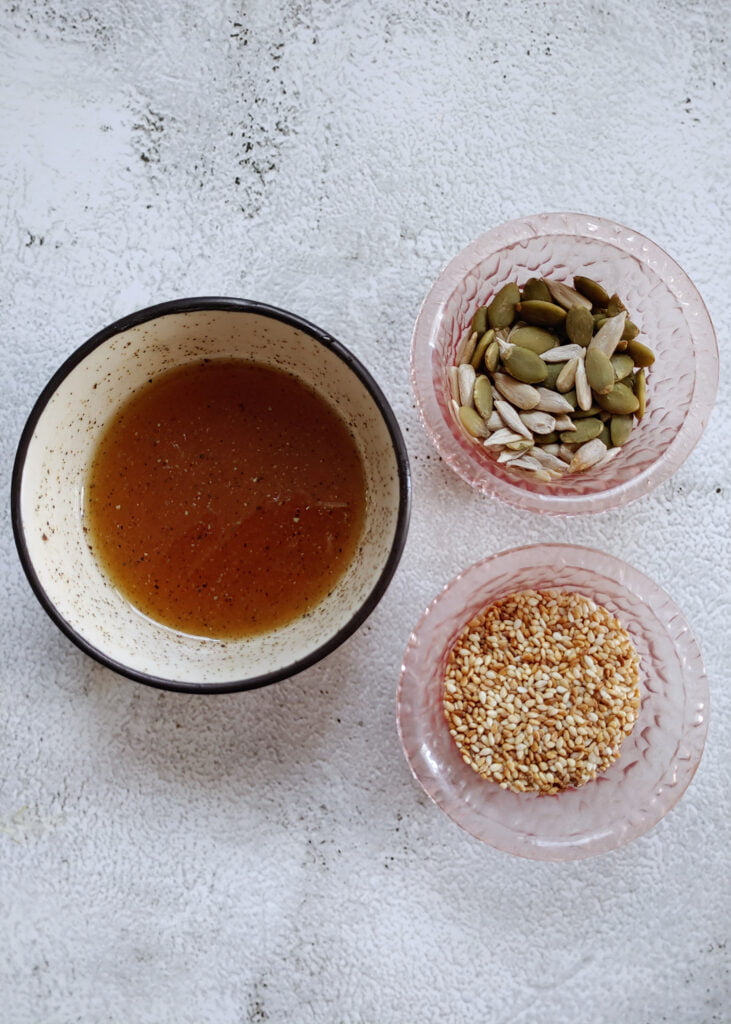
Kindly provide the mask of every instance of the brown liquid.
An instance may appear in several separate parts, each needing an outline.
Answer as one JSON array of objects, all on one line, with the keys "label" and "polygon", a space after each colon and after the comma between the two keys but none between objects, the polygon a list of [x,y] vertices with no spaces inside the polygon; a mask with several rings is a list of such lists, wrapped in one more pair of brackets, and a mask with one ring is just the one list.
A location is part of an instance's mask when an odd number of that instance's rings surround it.
[{"label": "brown liquid", "polygon": [[121,593],[144,614],[174,629],[206,637],[231,638],[261,633],[285,624],[316,606],[336,584],[355,554],[364,521],[365,481],[360,455],[343,421],[321,398],[290,375],[259,365],[231,359],[196,363],[165,373],[133,395],[106,429],[95,454],[87,481],[85,508],[93,552]]}]

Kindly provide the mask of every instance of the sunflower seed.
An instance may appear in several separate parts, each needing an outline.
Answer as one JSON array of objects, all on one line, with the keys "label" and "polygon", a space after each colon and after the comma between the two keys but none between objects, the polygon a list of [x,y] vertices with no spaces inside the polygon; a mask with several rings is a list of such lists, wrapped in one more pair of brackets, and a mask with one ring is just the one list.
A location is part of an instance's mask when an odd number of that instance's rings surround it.
[{"label": "sunflower seed", "polygon": [[496,446],[500,447],[512,442],[517,441],[525,440],[523,435],[515,433],[507,428],[501,428],[490,435],[482,444],[486,447],[491,447]]},{"label": "sunflower seed", "polygon": [[487,420],[488,429],[492,432],[503,428],[505,425],[497,410],[493,409],[493,412]]},{"label": "sunflower seed", "polygon": [[518,415],[523,423],[532,433],[542,435],[552,433],[555,429],[555,418],[551,415],[543,411],[533,410],[534,411],[522,412]]},{"label": "sunflower seed", "polygon": [[554,301],[568,310],[573,307],[582,306],[588,310],[592,310],[592,302],[578,291],[562,283],[544,279]]},{"label": "sunflower seed", "polygon": [[477,332],[471,331],[466,334],[458,346],[455,358],[455,362],[458,366],[471,360],[478,338]]},{"label": "sunflower seed", "polygon": [[521,439],[517,441],[510,442],[504,446],[505,448],[516,453],[524,453],[533,447],[534,442],[532,437],[529,439]]},{"label": "sunflower seed", "polygon": [[473,391],[476,379],[476,372],[473,366],[469,362],[465,362],[458,367],[459,400],[462,407],[472,407],[473,403]]},{"label": "sunflower seed", "polygon": [[524,424],[515,408],[507,402],[499,399],[495,404],[496,408],[508,429],[526,438],[532,438],[532,434],[528,427]]},{"label": "sunflower seed", "polygon": [[579,357],[575,357],[566,362],[560,372],[556,380],[556,390],[562,393],[567,392],[573,389],[577,366],[579,361]]},{"label": "sunflower seed", "polygon": [[577,365],[575,379],[575,385],[578,407],[585,411],[591,407],[592,403],[592,393],[587,379],[585,367],[583,361],[579,361]]},{"label": "sunflower seed", "polygon": [[599,462],[607,454],[607,449],[604,443],[598,438],[594,438],[579,447],[576,451],[569,465],[569,472],[572,473],[585,471]]},{"label": "sunflower seed", "polygon": [[511,450],[506,447],[498,454],[497,461],[502,464],[511,462],[522,457],[523,457],[525,449]]},{"label": "sunflower seed", "polygon": [[555,418],[555,430],[561,432],[576,430],[576,425],[573,419],[567,415],[560,415]]},{"label": "sunflower seed", "polygon": [[566,362],[574,358],[582,359],[585,351],[581,346],[574,344],[564,344],[548,350],[541,354],[540,357],[543,361],[548,363],[559,362]]},{"label": "sunflower seed", "polygon": [[507,374],[494,373],[493,382],[498,391],[517,408],[527,410],[534,409],[538,404],[540,397],[537,389],[531,385],[518,382]]},{"label": "sunflower seed", "polygon": [[450,366],[448,370],[448,378],[449,382],[450,396],[453,400],[458,401],[459,397],[458,370],[457,366]]},{"label": "sunflower seed", "polygon": [[622,311],[615,316],[605,320],[590,342],[588,348],[591,349],[598,349],[604,353],[609,358],[613,355],[623,332],[626,318],[626,312]]},{"label": "sunflower seed", "polygon": [[538,404],[535,408],[541,411],[552,413],[571,413],[573,410],[573,405],[568,401],[566,397],[548,389],[540,387],[536,389],[539,395],[539,400]]},{"label": "sunflower seed", "polygon": [[544,468],[557,473],[565,473],[567,464],[555,455],[538,446],[534,446],[530,453]]}]

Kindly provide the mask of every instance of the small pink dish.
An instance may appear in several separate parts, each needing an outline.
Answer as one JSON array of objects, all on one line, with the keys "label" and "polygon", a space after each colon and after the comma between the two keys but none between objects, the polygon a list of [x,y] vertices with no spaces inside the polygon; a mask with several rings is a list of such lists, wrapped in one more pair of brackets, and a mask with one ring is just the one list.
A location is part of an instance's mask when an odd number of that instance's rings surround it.
[{"label": "small pink dish", "polygon": [[[607,220],[574,213],[546,213],[511,221],[478,237],[445,266],[423,302],[414,327],[411,346],[411,379],[423,423],[439,454],[455,472],[476,489],[523,509],[551,514],[583,514],[617,507],[648,493],[676,472],[700,439],[714,403],[718,385],[718,351],[714,330],[703,300],[687,275],[664,250],[637,232]],[[521,285],[530,277],[547,277],[570,284],[575,273],[592,277],[620,295],[641,331],[640,339],[652,348],[657,358],[648,377],[648,411],[619,456],[603,467],[545,483],[528,481],[501,465],[459,428],[451,414],[448,369],[454,362],[457,346],[478,307],[485,305],[502,285],[512,280]]]},{"label": "small pink dish", "polygon": [[[665,591],[635,568],[610,555],[584,547],[561,544],[541,544],[509,550],[477,562],[452,580],[429,606],[412,633],[404,655],[398,694],[398,730],[412,773],[432,800],[456,823],[479,840],[508,853],[539,860],[564,861],[605,853],[641,836],[664,817],[684,794],[699,764],[706,738],[709,692],[700,651],[679,609]],[[521,590],[551,588],[582,593],[610,610],[629,632],[640,658],[641,712],[633,731],[622,745],[620,756],[606,772],[582,787],[551,796],[512,792],[484,779],[464,763],[449,732],[442,706],[444,675],[448,653],[464,625],[480,610],[502,597]]]}]

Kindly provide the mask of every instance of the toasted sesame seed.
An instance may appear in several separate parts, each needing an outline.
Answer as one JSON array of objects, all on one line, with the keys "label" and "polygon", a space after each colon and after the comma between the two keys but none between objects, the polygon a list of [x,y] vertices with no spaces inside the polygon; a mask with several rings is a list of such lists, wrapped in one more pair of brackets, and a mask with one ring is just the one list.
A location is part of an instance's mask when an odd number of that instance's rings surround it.
[{"label": "toasted sesame seed", "polygon": [[608,610],[573,591],[522,591],[494,603],[469,622],[450,651],[445,677],[444,715],[463,760],[482,776],[516,792],[556,793],[563,789],[581,786],[606,770],[621,752],[621,743],[631,731],[639,715],[639,660],[628,633]]}]

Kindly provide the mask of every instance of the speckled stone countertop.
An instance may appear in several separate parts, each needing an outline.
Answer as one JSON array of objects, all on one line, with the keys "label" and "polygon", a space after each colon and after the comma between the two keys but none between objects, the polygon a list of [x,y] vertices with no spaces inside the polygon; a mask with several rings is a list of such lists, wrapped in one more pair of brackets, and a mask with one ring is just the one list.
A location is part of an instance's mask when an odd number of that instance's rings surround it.
[{"label": "speckled stone countertop", "polygon": [[[17,1],[0,13],[2,148],[2,386],[0,443],[5,494],[18,436],[36,395],[65,356],[100,327],[144,305],[185,295],[234,295],[281,305],[318,323],[348,345],[372,371],[392,403],[408,442],[415,487],[412,525],[403,560],[388,592],[365,626],[325,661],[285,683],[247,694],[204,699],[154,691],[116,676],[82,655],[48,620],[26,583],[13,547],[7,503],[3,515],[0,849],[0,1019],[1,1023],[394,1024],[482,1021],[492,1024],[719,1024],[731,1021],[729,852],[731,488],[727,361],[731,330],[728,219],[731,10],[725,0],[608,2],[298,0]],[[647,835],[609,855],[560,866],[519,860],[479,844],[434,807],[410,776],[395,728],[395,695],[402,651],[421,610],[455,572],[488,553],[538,540],[569,540],[602,548],[642,568],[680,604],[702,648],[711,685],[712,711],[706,755],[683,801]],[[629,224],[667,249],[700,288],[716,327],[722,359],[719,399],[703,440],[674,478],[623,511],[551,521],[484,500],[441,464],[420,426],[408,381],[408,344],[418,305],[443,264],[477,234],[522,214],[567,208]]]}]

